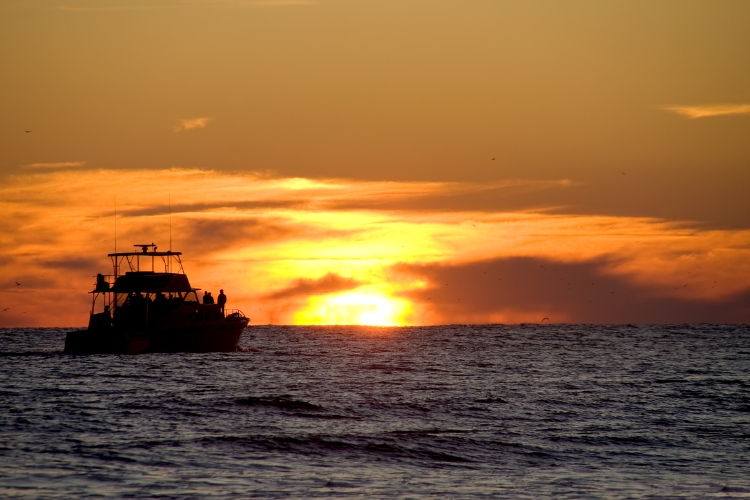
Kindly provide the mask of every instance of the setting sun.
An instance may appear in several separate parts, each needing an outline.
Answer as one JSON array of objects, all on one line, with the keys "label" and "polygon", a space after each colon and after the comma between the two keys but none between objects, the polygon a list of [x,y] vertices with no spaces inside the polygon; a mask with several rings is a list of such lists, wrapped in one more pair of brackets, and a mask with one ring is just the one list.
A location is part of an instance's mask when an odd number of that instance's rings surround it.
[{"label": "setting sun", "polygon": [[403,299],[388,297],[377,292],[359,292],[355,291],[333,295],[315,296],[310,298],[307,307],[294,315],[294,324],[319,325],[357,325],[380,326],[405,326],[406,318],[411,309],[411,304]]}]

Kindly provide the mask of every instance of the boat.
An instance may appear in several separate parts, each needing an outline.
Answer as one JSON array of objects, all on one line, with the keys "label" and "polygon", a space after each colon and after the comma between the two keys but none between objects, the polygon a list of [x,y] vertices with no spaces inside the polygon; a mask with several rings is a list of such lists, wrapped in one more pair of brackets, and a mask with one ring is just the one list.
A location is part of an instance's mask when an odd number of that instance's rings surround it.
[{"label": "boat", "polygon": [[181,252],[158,252],[156,244],[133,245],[141,250],[108,254],[113,263],[113,275],[98,274],[92,293],[92,305],[87,329],[67,332],[64,351],[69,353],[124,354],[190,352],[229,352],[237,350],[240,337],[250,320],[241,311],[225,309],[224,304],[200,303],[197,292],[201,289],[192,287],[182,265]]}]

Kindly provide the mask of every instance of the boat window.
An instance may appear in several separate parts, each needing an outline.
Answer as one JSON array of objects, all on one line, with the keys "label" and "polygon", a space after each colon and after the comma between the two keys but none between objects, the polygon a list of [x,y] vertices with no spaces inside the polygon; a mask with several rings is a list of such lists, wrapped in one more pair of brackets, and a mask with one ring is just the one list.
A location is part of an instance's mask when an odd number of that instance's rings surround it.
[{"label": "boat window", "polygon": [[198,299],[196,293],[193,291],[187,293],[185,297],[184,302],[189,303],[187,302],[198,303]]},{"label": "boat window", "polygon": [[118,307],[122,307],[125,303],[128,298],[128,294],[122,293],[120,294],[115,294],[116,296],[116,302]]}]

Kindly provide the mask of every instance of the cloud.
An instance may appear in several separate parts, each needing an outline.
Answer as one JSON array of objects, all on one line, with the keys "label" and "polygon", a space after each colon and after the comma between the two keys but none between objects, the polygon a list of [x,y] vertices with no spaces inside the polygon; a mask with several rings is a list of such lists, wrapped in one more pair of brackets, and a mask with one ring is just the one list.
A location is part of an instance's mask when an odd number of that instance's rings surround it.
[{"label": "cloud", "polygon": [[298,6],[317,5],[318,2],[311,0],[192,0],[191,5],[220,8],[247,8],[264,7],[287,6]]},{"label": "cloud", "polygon": [[[216,2],[213,6],[242,8],[243,7],[261,7],[284,6],[296,6],[315,5],[319,3],[311,0],[233,0],[226,0],[222,2]],[[201,3],[205,4],[205,0]]]},{"label": "cloud", "polygon": [[68,12],[128,12],[145,11],[160,10],[172,8],[176,8],[176,6],[93,6],[75,6],[62,5],[57,6],[57,10]]},{"label": "cloud", "polygon": [[73,168],[77,168],[82,167],[87,163],[84,161],[74,161],[72,162],[42,162],[23,165],[22,164],[22,168],[29,169],[52,169]]},{"label": "cloud", "polygon": [[223,218],[224,214],[216,216],[189,218],[175,225],[175,233],[180,235],[181,239],[194,242],[191,246],[193,250],[201,254],[210,254],[219,250],[225,250],[239,246],[250,247],[290,238],[291,234],[300,233],[299,228],[295,231],[295,227],[284,220],[273,220],[269,218]]},{"label": "cloud", "polygon": [[282,6],[298,6],[317,5],[318,2],[311,0],[181,0],[173,0],[171,4],[153,5],[130,5],[126,4],[118,5],[85,5],[81,6],[71,5],[60,5],[56,7],[57,10],[67,12],[79,12],[83,13],[92,12],[98,12],[107,13],[152,11],[163,10],[186,9],[216,8],[233,9],[256,8]]},{"label": "cloud", "polygon": [[[540,320],[609,322],[664,321],[710,318],[732,321],[746,318],[736,304],[750,288],[750,229],[714,230],[654,218],[550,213],[541,206],[523,211],[491,201],[518,192],[523,198],[538,191],[541,199],[569,189],[563,181],[498,183],[378,182],[341,179],[310,179],[183,169],[154,170],[38,169],[7,177],[0,187],[0,209],[7,216],[0,221],[0,275],[11,276],[24,268],[23,287],[44,282],[33,297],[21,295],[16,288],[0,289],[0,300],[14,308],[24,305],[37,325],[86,324],[86,309],[62,308],[55,297],[83,294],[91,288],[91,274],[110,270],[106,255],[114,247],[113,193],[117,193],[117,241],[121,250],[143,240],[167,248],[171,230],[174,250],[183,252],[191,284],[209,290],[226,289],[234,305],[252,316],[255,323],[288,323],[297,321],[296,313],[309,305],[308,297],[325,301],[351,289],[350,297],[372,294],[413,302],[414,324]],[[587,309],[588,300],[598,299],[581,285],[589,278],[615,292]],[[555,264],[558,281],[533,272]],[[514,286],[506,290],[492,287],[497,279],[507,280]],[[664,315],[650,305],[651,299],[663,306]],[[166,201],[172,192],[171,225]],[[494,281],[485,279],[495,271]]]},{"label": "cloud", "polygon": [[438,183],[369,183],[367,196],[351,196],[351,193],[344,193],[340,196],[329,196],[318,202],[319,206],[332,210],[382,210],[412,212],[417,211],[430,211],[461,210],[495,212],[508,210],[534,208],[548,210],[552,208],[543,200],[549,200],[551,191],[563,191],[578,184],[567,179],[547,180],[512,179],[503,181],[479,184],[454,182]]},{"label": "cloud", "polygon": [[125,210],[122,210],[118,213],[123,216],[137,217],[142,216],[157,216],[167,214],[170,210],[173,215],[184,213],[194,213],[225,209],[241,209],[245,210],[256,209],[304,209],[310,206],[310,201],[302,199],[295,200],[291,199],[281,200],[234,201],[216,202],[203,202],[174,204],[170,206],[166,204],[162,204]]},{"label": "cloud", "polygon": [[[660,287],[633,281],[631,276],[611,274],[611,263],[605,257],[583,262],[561,262],[546,258],[511,257],[460,264],[396,265],[393,270],[398,274],[411,274],[429,283],[423,288],[402,294],[422,307],[423,315],[419,324],[474,323],[540,323],[545,316],[551,323],[593,323],[606,324],[629,323],[745,323],[750,321],[750,285],[722,299],[675,294],[671,287]],[[709,286],[696,281],[696,277],[685,277],[686,284],[679,284],[678,288]]]},{"label": "cloud", "polygon": [[213,118],[207,117],[198,117],[200,118],[184,119],[180,120],[178,124],[174,129],[176,133],[177,132],[197,129],[206,127],[208,123]]},{"label": "cloud", "polygon": [[733,115],[750,114],[750,104],[725,104],[721,105],[693,106],[664,106],[662,109],[685,116],[693,119],[716,116]]},{"label": "cloud", "polygon": [[39,264],[44,267],[59,270],[74,270],[76,271],[81,270],[91,272],[96,272],[96,265],[89,259],[78,257],[71,257],[69,258],[43,261]]},{"label": "cloud", "polygon": [[356,280],[349,278],[345,278],[335,274],[329,273],[318,279],[299,279],[295,281],[293,285],[273,293],[266,295],[263,299],[270,300],[274,300],[328,294],[353,289],[358,287],[362,284]]}]

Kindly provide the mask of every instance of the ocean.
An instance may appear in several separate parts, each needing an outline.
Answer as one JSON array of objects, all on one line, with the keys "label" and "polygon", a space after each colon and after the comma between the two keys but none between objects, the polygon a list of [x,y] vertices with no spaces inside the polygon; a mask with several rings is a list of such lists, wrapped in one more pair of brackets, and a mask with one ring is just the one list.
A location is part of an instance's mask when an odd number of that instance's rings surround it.
[{"label": "ocean", "polygon": [[0,329],[0,497],[11,498],[479,498],[750,498],[750,326],[692,325],[645,326],[555,325],[457,325],[406,328],[252,326],[243,333],[240,352],[219,354],[63,355],[65,329]]}]

